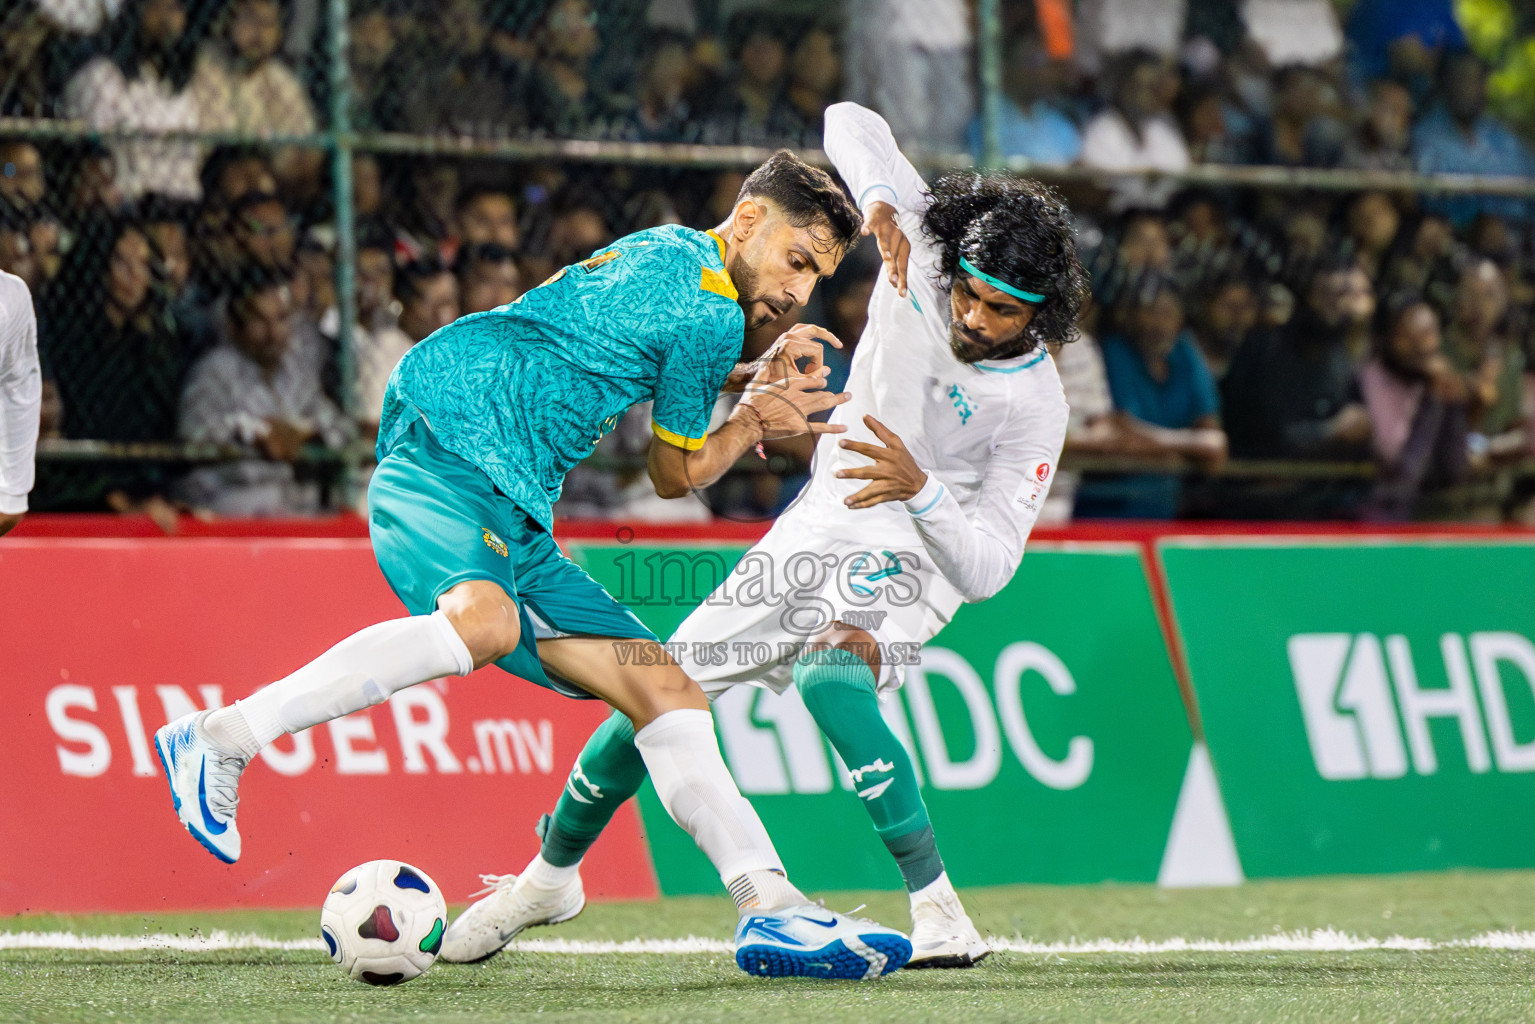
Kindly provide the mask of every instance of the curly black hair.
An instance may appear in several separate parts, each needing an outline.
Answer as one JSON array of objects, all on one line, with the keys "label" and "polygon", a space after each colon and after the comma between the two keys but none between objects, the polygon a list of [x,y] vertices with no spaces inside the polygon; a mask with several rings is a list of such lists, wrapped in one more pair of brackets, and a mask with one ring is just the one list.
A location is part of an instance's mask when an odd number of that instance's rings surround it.
[{"label": "curly black hair", "polygon": [[1004,280],[1045,296],[1015,350],[994,355],[994,359],[1022,354],[1048,342],[1067,343],[1078,338],[1077,319],[1089,296],[1088,281],[1076,254],[1072,219],[1066,204],[1056,193],[1038,182],[995,173],[954,170],[932,181],[929,191],[930,204],[922,220],[923,232],[940,247],[940,283],[951,288],[962,256],[973,265]]}]

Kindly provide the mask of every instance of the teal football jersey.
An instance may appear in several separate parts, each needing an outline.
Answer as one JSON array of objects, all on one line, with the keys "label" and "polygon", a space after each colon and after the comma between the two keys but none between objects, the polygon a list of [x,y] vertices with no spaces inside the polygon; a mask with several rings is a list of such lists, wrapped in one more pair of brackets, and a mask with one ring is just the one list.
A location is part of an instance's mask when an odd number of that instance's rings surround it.
[{"label": "teal football jersey", "polygon": [[503,493],[548,530],[565,475],[637,403],[653,400],[652,429],[664,441],[692,451],[702,445],[720,388],[741,354],[745,319],[723,261],[724,243],[716,234],[665,225],[625,236],[586,260],[563,269],[510,305],[461,318],[413,347],[390,376],[376,450],[381,460],[413,421],[423,417],[443,447],[480,468]]}]

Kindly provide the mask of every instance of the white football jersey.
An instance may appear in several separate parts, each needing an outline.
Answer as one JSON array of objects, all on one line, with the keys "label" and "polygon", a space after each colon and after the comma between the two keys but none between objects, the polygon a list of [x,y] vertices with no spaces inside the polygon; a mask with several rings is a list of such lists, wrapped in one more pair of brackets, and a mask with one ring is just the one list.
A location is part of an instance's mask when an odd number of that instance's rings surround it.
[{"label": "white football jersey", "polygon": [[0,514],[18,514],[27,511],[27,496],[34,483],[34,457],[38,434],[42,392],[33,301],[27,285],[18,277],[0,270]]},{"label": "white football jersey", "polygon": [[[817,446],[810,485],[786,517],[813,530],[868,543],[908,544],[919,540],[962,600],[979,601],[999,590],[1014,574],[1053,477],[1065,435],[1068,408],[1054,363],[1043,348],[1018,357],[967,364],[956,359],[949,346],[950,298],[938,279],[939,252],[920,228],[927,203],[925,182],[900,152],[882,117],[853,103],[838,103],[826,111],[825,150],[864,210],[877,200],[892,204],[911,247],[907,296],[903,298],[882,273],[870,301],[868,322],[854,355],[846,389],[853,397],[834,411],[832,421],[848,425],[847,433],[822,435]],[[869,413],[900,437],[930,479],[922,492],[906,502],[887,502],[867,509],[849,509],[842,503],[868,481],[836,478],[836,470],[869,464],[867,458],[837,445],[844,438],[881,444],[862,421]]]}]

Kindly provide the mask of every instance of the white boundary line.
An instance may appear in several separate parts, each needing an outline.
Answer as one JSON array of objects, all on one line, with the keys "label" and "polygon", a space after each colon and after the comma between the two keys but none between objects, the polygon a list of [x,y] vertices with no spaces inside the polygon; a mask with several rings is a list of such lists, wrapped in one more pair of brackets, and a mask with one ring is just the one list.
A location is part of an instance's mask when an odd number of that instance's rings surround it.
[{"label": "white boundary line", "polygon": [[[1025,954],[1050,955],[1294,952],[1420,951],[1467,949],[1506,950],[1535,950],[1535,932],[1494,931],[1463,939],[1441,940],[1408,937],[1364,938],[1330,928],[1273,934],[1232,941],[1177,938],[1162,940],[1131,939],[1125,940],[1098,939],[1049,942],[992,937],[987,940],[994,950]],[[153,951],[210,952],[248,949],[263,950],[325,952],[321,939],[277,940],[254,935],[214,931],[205,935],[148,934],[137,936],[115,935],[82,935],[66,932],[0,932],[0,950],[40,950],[117,952]],[[734,944],[716,939],[691,936],[680,939],[639,939],[623,941],[536,939],[517,942],[513,948],[521,952],[573,955],[626,954],[676,955],[697,954],[734,954]]]}]

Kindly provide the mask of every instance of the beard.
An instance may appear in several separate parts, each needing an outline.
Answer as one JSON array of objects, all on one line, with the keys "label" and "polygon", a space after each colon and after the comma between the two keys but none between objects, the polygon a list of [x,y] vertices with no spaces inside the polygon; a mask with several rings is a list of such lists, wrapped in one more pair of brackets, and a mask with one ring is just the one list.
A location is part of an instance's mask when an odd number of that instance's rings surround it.
[{"label": "beard", "polygon": [[970,364],[989,359],[1004,359],[1023,354],[1033,347],[1024,332],[1005,342],[993,343],[983,335],[969,330],[957,323],[951,322],[949,333],[949,346],[954,357],[962,363]]},{"label": "beard", "polygon": [[951,324],[949,334],[949,346],[953,355],[962,363],[972,364],[986,358],[990,351],[990,346],[983,337],[957,324]]},{"label": "beard", "polygon": [[[746,330],[751,331],[762,327],[781,317],[789,308],[788,304],[766,298],[759,293],[758,273],[744,258],[735,258],[727,267],[727,271],[738,292],[738,303],[743,311],[746,321]],[[754,307],[765,305],[768,309],[767,313],[754,312]]]}]

